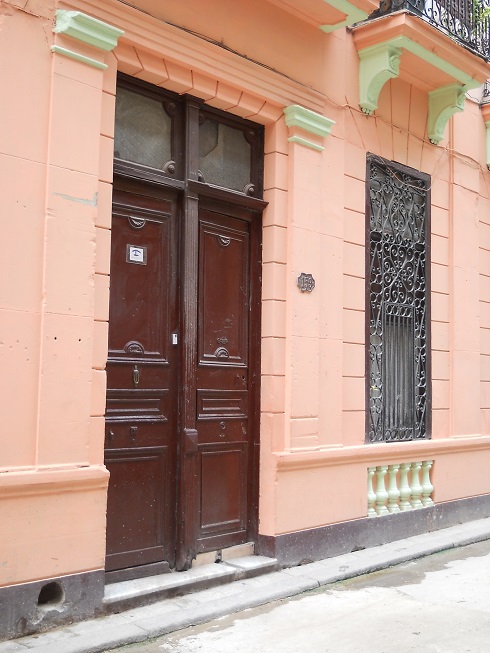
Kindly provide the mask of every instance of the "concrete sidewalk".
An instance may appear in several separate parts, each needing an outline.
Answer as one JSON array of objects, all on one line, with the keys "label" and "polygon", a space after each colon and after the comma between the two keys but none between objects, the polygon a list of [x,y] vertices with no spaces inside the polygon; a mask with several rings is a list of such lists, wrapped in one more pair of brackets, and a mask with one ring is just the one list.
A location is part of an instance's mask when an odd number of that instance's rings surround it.
[{"label": "concrete sidewalk", "polygon": [[448,549],[490,539],[490,517],[372,548],[301,566],[274,572],[260,577],[237,581],[177,598],[169,599],[147,606],[133,609],[120,613],[82,622],[45,633],[0,643],[0,653],[25,653],[30,650],[39,653],[97,653],[128,644],[142,641],[239,611],[296,595],[332,583],[376,571]]}]

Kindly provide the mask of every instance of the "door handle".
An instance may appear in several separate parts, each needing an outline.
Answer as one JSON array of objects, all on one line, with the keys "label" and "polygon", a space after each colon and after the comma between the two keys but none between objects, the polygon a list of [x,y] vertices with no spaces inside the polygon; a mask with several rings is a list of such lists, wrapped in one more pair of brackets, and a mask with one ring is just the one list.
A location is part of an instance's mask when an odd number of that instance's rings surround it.
[{"label": "door handle", "polygon": [[140,372],[137,366],[138,365],[135,365],[133,371],[133,382],[135,387],[137,387],[139,383],[140,379]]}]

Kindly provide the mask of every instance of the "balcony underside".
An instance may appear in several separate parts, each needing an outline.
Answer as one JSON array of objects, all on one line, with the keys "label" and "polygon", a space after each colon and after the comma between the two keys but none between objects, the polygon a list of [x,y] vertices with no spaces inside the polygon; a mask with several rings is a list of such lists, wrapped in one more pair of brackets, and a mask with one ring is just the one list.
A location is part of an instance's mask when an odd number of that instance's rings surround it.
[{"label": "balcony underside", "polygon": [[429,99],[428,133],[430,141],[436,144],[442,139],[444,128],[451,115],[464,109],[465,91],[479,87],[490,75],[490,66],[487,61],[478,56],[426,21],[405,11],[400,11],[371,20],[353,28],[354,41],[360,58],[360,106],[365,113],[370,114],[376,110],[380,91],[389,79],[399,77],[428,93]]},{"label": "balcony underside", "polygon": [[326,32],[330,32],[343,27],[365,20],[374,11],[378,8],[378,2],[375,0],[268,0],[268,2],[277,6],[301,20],[316,26]]}]

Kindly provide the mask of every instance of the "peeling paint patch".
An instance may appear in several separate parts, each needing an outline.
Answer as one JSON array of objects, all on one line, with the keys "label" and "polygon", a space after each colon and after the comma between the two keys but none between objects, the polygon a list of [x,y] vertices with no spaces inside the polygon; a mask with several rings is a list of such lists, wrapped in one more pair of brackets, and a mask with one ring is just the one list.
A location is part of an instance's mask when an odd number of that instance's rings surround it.
[{"label": "peeling paint patch", "polygon": [[55,192],[54,195],[62,198],[66,200],[75,202],[80,203],[84,205],[97,207],[98,195],[96,191],[91,199],[84,198],[80,198],[60,193]]}]

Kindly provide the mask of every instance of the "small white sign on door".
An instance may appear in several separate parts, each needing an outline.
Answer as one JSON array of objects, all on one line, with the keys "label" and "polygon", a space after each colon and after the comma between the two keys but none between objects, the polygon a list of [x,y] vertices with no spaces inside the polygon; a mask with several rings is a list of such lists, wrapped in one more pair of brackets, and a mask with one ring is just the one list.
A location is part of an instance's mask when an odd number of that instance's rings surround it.
[{"label": "small white sign on door", "polygon": [[127,248],[126,261],[132,263],[147,265],[147,247],[129,245],[128,243]]}]

